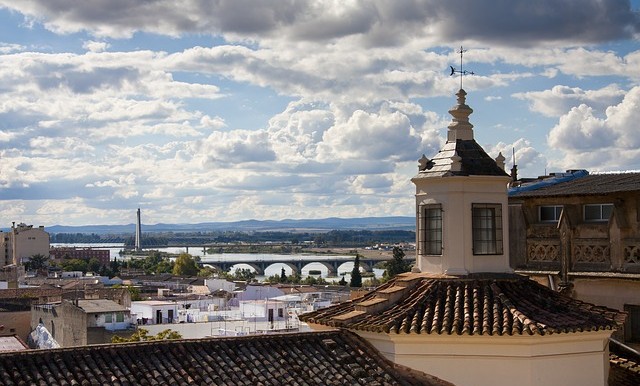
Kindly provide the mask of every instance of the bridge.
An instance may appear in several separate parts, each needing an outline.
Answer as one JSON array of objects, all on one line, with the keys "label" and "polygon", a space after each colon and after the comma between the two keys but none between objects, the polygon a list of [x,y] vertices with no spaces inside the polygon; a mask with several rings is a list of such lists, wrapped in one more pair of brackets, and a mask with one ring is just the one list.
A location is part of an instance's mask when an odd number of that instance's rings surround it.
[{"label": "bridge", "polygon": [[[339,268],[342,264],[355,261],[355,257],[349,256],[303,255],[278,255],[274,258],[250,260],[244,259],[236,259],[231,255],[221,255],[220,258],[211,259],[205,256],[198,264],[201,266],[207,266],[227,273],[234,265],[243,264],[249,265],[256,273],[259,276],[264,275],[265,270],[271,266],[277,264],[283,264],[289,267],[294,274],[301,274],[303,269],[308,265],[314,263],[322,264],[328,271],[330,276],[337,276]],[[360,267],[366,272],[372,272],[375,265],[380,262],[387,261],[391,259],[382,259],[364,258],[360,257]],[[415,260],[415,258],[405,257],[406,261],[410,262]]]}]

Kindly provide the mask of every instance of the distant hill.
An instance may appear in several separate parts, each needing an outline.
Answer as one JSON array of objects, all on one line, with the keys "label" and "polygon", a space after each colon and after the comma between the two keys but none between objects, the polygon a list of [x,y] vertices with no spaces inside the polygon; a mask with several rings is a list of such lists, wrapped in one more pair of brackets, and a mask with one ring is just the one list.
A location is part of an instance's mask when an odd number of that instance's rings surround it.
[{"label": "distant hill", "polygon": [[[254,232],[269,231],[310,232],[321,232],[333,230],[415,230],[415,217],[394,216],[390,217],[343,218],[266,220],[248,220],[233,222],[212,222],[192,224],[168,224],[142,225],[143,232],[201,232],[224,231]],[[50,233],[74,233],[117,234],[130,233],[134,232],[135,224],[125,225],[100,225],[70,226],[58,225],[47,227],[44,229]]]}]

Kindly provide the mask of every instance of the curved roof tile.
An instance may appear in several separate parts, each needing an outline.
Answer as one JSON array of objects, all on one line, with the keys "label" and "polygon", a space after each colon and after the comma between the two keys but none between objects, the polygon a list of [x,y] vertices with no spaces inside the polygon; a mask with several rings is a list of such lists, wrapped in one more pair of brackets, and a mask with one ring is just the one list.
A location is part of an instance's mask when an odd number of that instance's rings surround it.
[{"label": "curved roof tile", "polygon": [[[623,323],[625,314],[615,310],[597,306],[567,297],[524,277],[511,275],[494,278],[457,278],[410,274],[396,279],[358,299],[303,315],[299,318],[310,323],[374,332],[406,334],[491,335],[538,335],[614,329]],[[385,302],[373,302],[374,299],[386,298],[384,289],[395,286],[404,287],[404,295],[396,301],[389,299]]]}]

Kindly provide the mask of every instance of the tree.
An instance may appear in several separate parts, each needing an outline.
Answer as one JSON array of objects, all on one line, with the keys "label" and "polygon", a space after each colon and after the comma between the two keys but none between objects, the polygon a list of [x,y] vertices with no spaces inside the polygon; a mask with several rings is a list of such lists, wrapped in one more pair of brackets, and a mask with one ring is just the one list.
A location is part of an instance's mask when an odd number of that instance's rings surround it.
[{"label": "tree", "polygon": [[403,250],[399,246],[394,246],[392,251],[393,255],[393,259],[386,262],[385,267],[384,277],[387,281],[392,278],[401,273],[408,272],[410,271],[410,264],[404,260],[405,254]]},{"label": "tree", "polygon": [[303,284],[310,285],[323,285],[328,284],[326,280],[324,278],[320,277],[307,276],[301,283]]},{"label": "tree", "polygon": [[48,257],[41,254],[35,254],[30,257],[29,261],[25,263],[25,269],[30,270],[36,270],[36,271],[44,268],[47,266],[49,258]]},{"label": "tree", "polygon": [[219,272],[215,269],[209,266],[202,267],[199,271],[197,276],[200,277],[208,278],[215,277]]},{"label": "tree", "polygon": [[360,254],[356,253],[353,270],[352,270],[351,274],[350,287],[362,287],[362,276],[360,272]]},{"label": "tree", "polygon": [[101,262],[97,259],[98,258],[93,257],[88,261],[87,266],[87,270],[95,273],[99,271],[102,266]]},{"label": "tree", "polygon": [[188,276],[195,276],[199,273],[199,269],[194,258],[189,254],[185,253],[181,253],[176,259],[174,264],[173,271],[173,275]]},{"label": "tree", "polygon": [[287,281],[287,277],[286,272],[284,268],[284,267],[281,268],[280,283],[286,283]]},{"label": "tree", "polygon": [[344,276],[343,275],[338,283],[338,284],[342,286],[346,286],[347,284],[347,283]]},{"label": "tree", "polygon": [[234,280],[238,280],[250,282],[254,280],[256,275],[254,271],[251,269],[246,268],[242,269],[241,268],[237,268],[234,273],[231,277]]},{"label": "tree", "polygon": [[163,330],[156,335],[148,335],[148,329],[140,328],[135,332],[128,338],[121,337],[115,334],[110,341],[113,343],[136,342],[143,341],[166,340],[170,340],[181,339],[182,335],[179,333],[170,329]]},{"label": "tree", "polygon": [[87,272],[87,261],[80,259],[69,259],[61,262],[61,265],[64,271],[78,271]]}]

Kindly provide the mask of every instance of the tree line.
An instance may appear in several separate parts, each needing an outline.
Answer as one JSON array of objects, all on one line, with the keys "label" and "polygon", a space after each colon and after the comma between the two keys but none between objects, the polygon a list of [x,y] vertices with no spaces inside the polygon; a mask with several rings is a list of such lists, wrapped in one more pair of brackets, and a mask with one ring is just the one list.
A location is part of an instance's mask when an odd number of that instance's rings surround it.
[{"label": "tree line", "polygon": [[[142,245],[157,246],[176,244],[192,245],[218,243],[265,243],[269,242],[299,244],[311,244],[323,246],[348,247],[354,247],[379,243],[388,243],[392,244],[415,241],[415,232],[404,230],[333,230],[326,232],[291,232],[275,231],[253,232],[227,231],[197,232],[157,232],[143,234]],[[108,242],[123,243],[127,246],[134,246],[135,238],[130,235],[109,235],[74,233],[56,233],[50,235],[50,242],[55,243],[103,243]]]}]

